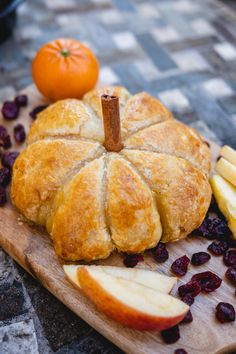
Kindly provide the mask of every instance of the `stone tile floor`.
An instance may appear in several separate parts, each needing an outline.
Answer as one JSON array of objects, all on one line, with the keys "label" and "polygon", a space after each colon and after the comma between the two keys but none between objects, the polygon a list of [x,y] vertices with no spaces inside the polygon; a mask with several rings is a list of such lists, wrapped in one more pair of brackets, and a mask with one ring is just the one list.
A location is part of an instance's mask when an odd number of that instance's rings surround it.
[{"label": "stone tile floor", "polygon": [[[77,38],[86,43],[92,48],[100,59],[101,67],[100,80],[106,84],[124,84],[132,93],[144,90],[159,98],[173,111],[177,118],[192,125],[204,136],[222,144],[227,143],[236,148],[236,9],[234,1],[202,0],[68,0],[31,0],[24,3],[18,10],[18,23],[13,37],[0,46],[0,101],[12,96],[16,91],[31,83],[30,63],[37,49],[45,42],[60,36],[65,36]],[[6,354],[37,353],[46,354],[55,352],[61,354],[84,353],[88,354],[111,353],[120,353],[120,351],[80,319],[74,315],[11,260],[1,249],[0,251],[0,353]]]}]

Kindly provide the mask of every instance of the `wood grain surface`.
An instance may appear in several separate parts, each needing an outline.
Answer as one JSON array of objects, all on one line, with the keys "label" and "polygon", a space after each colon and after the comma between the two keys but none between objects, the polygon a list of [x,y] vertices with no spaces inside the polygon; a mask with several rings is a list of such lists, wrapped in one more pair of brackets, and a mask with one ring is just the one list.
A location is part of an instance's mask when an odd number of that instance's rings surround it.
[{"label": "wood grain surface", "polygon": [[[180,326],[181,338],[177,343],[169,345],[164,344],[158,332],[142,332],[124,327],[114,322],[98,311],[80,291],[75,289],[67,280],[64,275],[61,262],[56,256],[48,236],[45,230],[25,222],[12,205],[8,203],[5,207],[0,208],[0,246],[19,263],[22,267],[36,278],[46,288],[75,313],[125,352],[135,354],[152,354],[156,353],[165,354],[173,353],[176,348],[183,348],[190,354],[205,353],[203,354],[225,353],[236,348],[236,323],[231,323],[222,325],[215,321],[215,307],[219,301],[229,302],[235,304],[234,288],[227,281],[223,281],[221,287],[211,294],[198,296],[191,308],[194,319],[192,323]],[[194,236],[168,246],[170,256],[169,260],[162,265],[158,265],[146,251],[144,257],[145,261],[139,263],[138,267],[156,270],[164,274],[170,275],[170,265],[177,258],[185,254],[190,257],[194,252],[205,251],[210,241]],[[187,281],[196,273],[207,270],[211,270],[224,279],[224,274],[226,270],[221,257],[212,257],[209,263],[199,267],[190,266],[187,274],[177,284],[172,293],[176,293],[178,286]],[[32,85],[23,91],[29,95],[29,106],[21,110],[21,115],[17,122],[23,123],[28,130],[32,120],[27,113],[37,105],[46,103]],[[115,254],[104,261],[96,262],[97,264],[122,265],[122,256]],[[213,162],[219,153],[219,147],[211,142]],[[10,130],[16,122],[6,124]]]}]

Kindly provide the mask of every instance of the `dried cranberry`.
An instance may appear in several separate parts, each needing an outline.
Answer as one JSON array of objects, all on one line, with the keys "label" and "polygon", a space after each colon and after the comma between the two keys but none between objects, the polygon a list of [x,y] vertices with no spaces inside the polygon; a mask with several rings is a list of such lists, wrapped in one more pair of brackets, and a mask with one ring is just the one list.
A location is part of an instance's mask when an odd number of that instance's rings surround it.
[{"label": "dried cranberry", "polygon": [[189,310],[183,319],[180,323],[183,324],[191,323],[193,321],[193,317],[191,311]]},{"label": "dried cranberry", "polygon": [[197,281],[199,283],[202,292],[211,292],[215,290],[220,287],[221,283],[222,283],[222,279],[221,279],[215,274],[209,271],[204,272],[200,273],[194,275],[191,280]]},{"label": "dried cranberry", "polygon": [[5,149],[7,149],[11,147],[12,145],[10,135],[6,135],[5,137],[0,140],[0,146],[4,148]]},{"label": "dried cranberry", "polygon": [[165,243],[163,243],[159,242],[159,243],[155,248],[151,249],[152,254],[157,262],[159,263],[163,263],[164,262],[169,258],[169,254],[166,248],[166,247]]},{"label": "dried cranberry", "polygon": [[231,266],[233,267],[229,267],[226,272],[225,274],[226,278],[230,281],[235,285],[236,285],[236,266]]},{"label": "dried cranberry", "polygon": [[193,254],[191,260],[191,264],[196,265],[194,266],[202,265],[209,261],[211,257],[208,253],[204,252],[198,252]]},{"label": "dried cranberry", "polygon": [[25,141],[26,135],[24,127],[22,124],[17,124],[14,128],[14,137],[16,141],[16,142],[21,143],[23,143]]},{"label": "dried cranberry", "polygon": [[0,140],[1,140],[7,136],[8,135],[7,130],[3,125],[0,125]]},{"label": "dried cranberry", "polygon": [[182,276],[186,274],[187,272],[188,265],[190,261],[190,259],[185,255],[177,259],[172,263],[171,268],[172,272],[179,276]]},{"label": "dried cranberry", "polygon": [[184,295],[181,299],[183,302],[190,306],[194,303],[195,300],[193,296],[189,294],[185,294],[187,295]]},{"label": "dried cranberry", "polygon": [[222,323],[231,322],[235,321],[235,312],[234,308],[231,304],[223,302],[220,302],[216,307],[216,317],[218,320],[218,321]]},{"label": "dried cranberry", "polygon": [[232,266],[236,265],[236,250],[228,250],[224,255],[223,260],[225,265],[228,266]]},{"label": "dried cranberry", "polygon": [[165,330],[161,331],[161,335],[164,342],[168,344],[170,344],[174,343],[179,340],[180,337],[179,328],[176,324],[176,326],[174,326]]},{"label": "dried cranberry", "polygon": [[222,255],[227,251],[229,247],[227,242],[218,240],[214,240],[208,247],[208,250],[214,254],[214,255],[218,256]]},{"label": "dried cranberry", "polygon": [[174,354],[188,354],[187,351],[181,348],[176,350],[175,350]]},{"label": "dried cranberry", "polygon": [[0,168],[0,184],[2,187],[6,187],[10,182],[11,178],[11,174],[9,169],[5,167],[1,167],[3,168]]},{"label": "dried cranberry", "polygon": [[192,280],[187,283],[183,285],[178,288],[178,292],[181,298],[182,298],[187,295],[187,294],[192,296],[193,297],[197,296],[201,291],[201,288],[198,282]]},{"label": "dried cranberry", "polygon": [[226,236],[231,234],[226,221],[224,219],[217,217],[210,216],[208,215],[204,220],[200,227],[198,229],[194,230],[193,234],[195,234],[206,237],[206,238],[211,240],[219,238],[223,238]]},{"label": "dried cranberry", "polygon": [[29,114],[32,119],[33,117],[34,121],[37,117],[37,114],[44,110],[44,109],[48,107],[48,105],[42,105],[35,107]]},{"label": "dried cranberry", "polygon": [[142,255],[138,254],[125,254],[125,257],[123,261],[123,264],[127,267],[133,268],[134,267],[138,264],[139,261],[143,261],[144,260]]},{"label": "dried cranberry", "polygon": [[17,118],[18,118],[19,114],[19,109],[15,103],[16,102],[10,101],[5,101],[2,107],[2,111],[1,109],[4,118],[7,120],[13,120]]},{"label": "dried cranberry", "polygon": [[13,152],[6,152],[3,154],[1,159],[2,165],[10,169],[12,169],[13,165],[15,161],[15,160],[19,154],[19,152],[15,151],[11,151]]},{"label": "dried cranberry", "polygon": [[7,196],[6,191],[4,187],[0,186],[0,206],[2,206],[6,203],[7,199]]},{"label": "dried cranberry", "polygon": [[27,95],[23,94],[16,96],[14,101],[17,106],[19,107],[23,107],[27,106],[28,102],[28,98]]},{"label": "dried cranberry", "polygon": [[0,146],[4,148],[4,149],[8,149],[7,148],[11,147],[11,143],[10,134],[9,136],[7,130],[4,126],[0,125]]}]

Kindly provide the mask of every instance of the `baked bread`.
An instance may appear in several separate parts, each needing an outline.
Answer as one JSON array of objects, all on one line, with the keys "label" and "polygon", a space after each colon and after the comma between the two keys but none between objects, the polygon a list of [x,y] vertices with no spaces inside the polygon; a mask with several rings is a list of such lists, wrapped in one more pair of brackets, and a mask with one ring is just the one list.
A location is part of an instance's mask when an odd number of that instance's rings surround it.
[{"label": "baked bread", "polygon": [[[155,246],[160,239],[164,242],[176,241],[185,237],[202,223],[209,206],[211,197],[211,190],[208,180],[210,169],[210,149],[195,130],[175,120],[172,115],[158,100],[143,92],[132,96],[124,87],[105,87],[88,92],[82,100],[68,99],[56,102],[40,113],[30,129],[27,148],[21,153],[14,164],[11,191],[12,202],[27,219],[46,227],[52,238],[57,255],[67,260],[84,260],[89,261],[108,257],[114,249],[129,253],[138,253]],[[124,147],[119,153],[107,152],[103,146],[104,139],[101,103],[101,96],[105,93],[119,97],[120,107],[122,143]]]}]

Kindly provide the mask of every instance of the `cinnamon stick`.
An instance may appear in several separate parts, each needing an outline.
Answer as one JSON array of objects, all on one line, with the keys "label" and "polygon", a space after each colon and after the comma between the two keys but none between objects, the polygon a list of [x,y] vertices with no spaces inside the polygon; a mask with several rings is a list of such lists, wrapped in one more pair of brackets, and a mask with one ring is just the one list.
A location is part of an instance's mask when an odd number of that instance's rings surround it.
[{"label": "cinnamon stick", "polygon": [[103,117],[103,122],[105,138],[105,142],[104,145],[107,150],[108,151],[119,152],[122,148],[123,146],[121,140],[120,122],[119,105],[119,98],[116,96],[112,96],[103,94],[101,98]]}]

